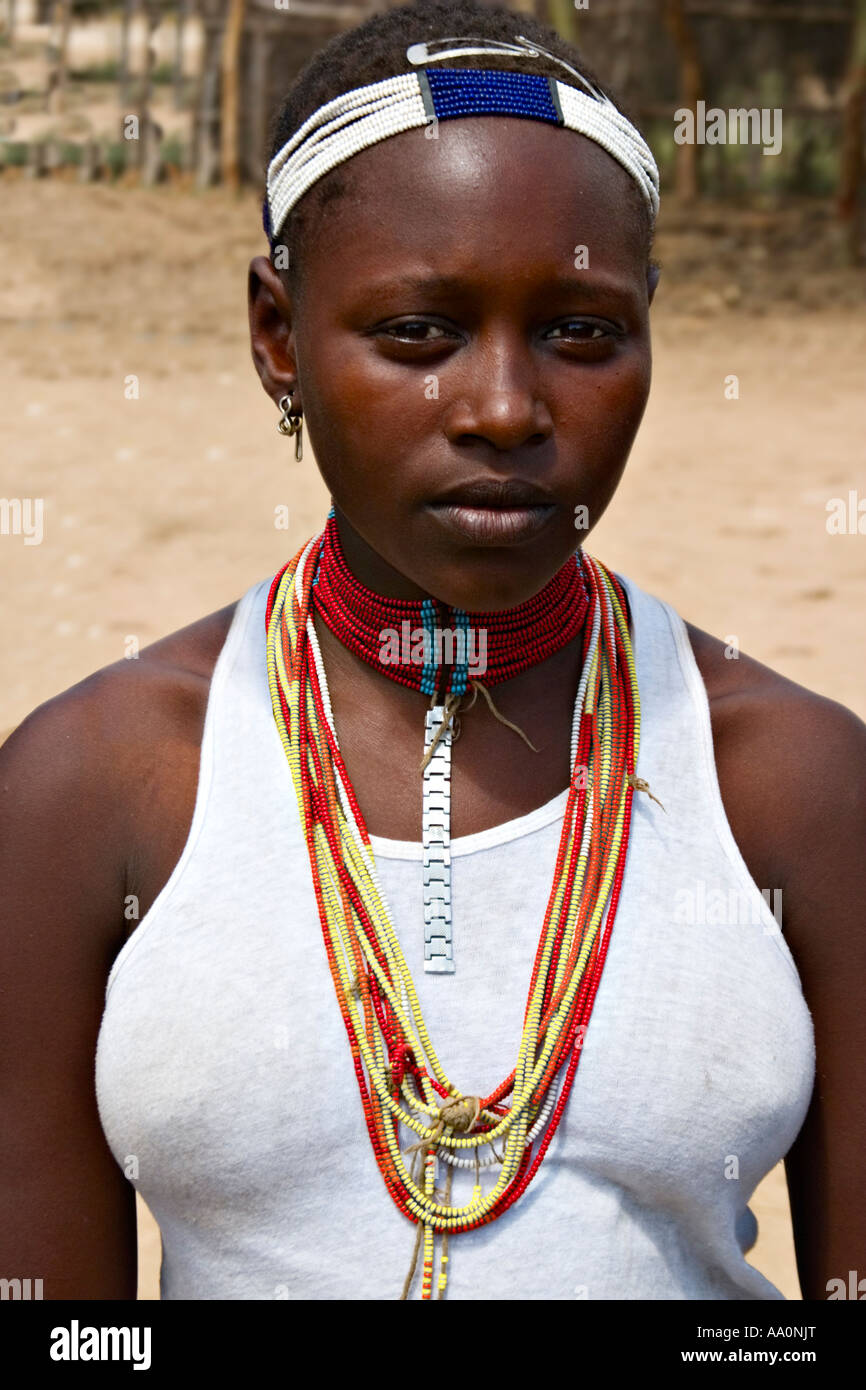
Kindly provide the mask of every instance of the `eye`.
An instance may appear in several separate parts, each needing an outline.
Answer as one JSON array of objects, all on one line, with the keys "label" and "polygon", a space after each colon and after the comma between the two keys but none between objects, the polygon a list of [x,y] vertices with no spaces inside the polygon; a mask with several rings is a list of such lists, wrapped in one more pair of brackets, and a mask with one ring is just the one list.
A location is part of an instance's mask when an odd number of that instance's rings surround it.
[{"label": "eye", "polygon": [[616,336],[612,325],[603,325],[589,320],[574,318],[557,325],[551,331],[550,336],[560,333],[565,336],[567,330],[575,329],[580,330],[579,334],[569,332],[567,336],[573,341],[586,342],[595,342],[610,336]]},{"label": "eye", "polygon": [[423,320],[408,320],[401,323],[387,326],[377,330],[393,341],[423,344],[440,341],[450,335],[439,325]]}]

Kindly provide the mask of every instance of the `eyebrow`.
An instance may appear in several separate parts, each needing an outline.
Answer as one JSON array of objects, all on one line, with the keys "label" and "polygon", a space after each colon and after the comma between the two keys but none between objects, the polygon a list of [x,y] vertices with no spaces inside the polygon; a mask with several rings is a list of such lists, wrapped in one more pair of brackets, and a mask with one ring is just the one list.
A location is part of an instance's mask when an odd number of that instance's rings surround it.
[{"label": "eyebrow", "polygon": [[[408,275],[371,283],[365,286],[365,294],[384,298],[391,294],[408,293],[457,294],[473,288],[473,282],[459,276],[433,274],[429,275]],[[535,289],[534,293],[548,292],[577,295],[586,302],[600,302],[605,300],[633,298],[634,287],[595,280],[585,276],[558,275],[545,280]]]}]

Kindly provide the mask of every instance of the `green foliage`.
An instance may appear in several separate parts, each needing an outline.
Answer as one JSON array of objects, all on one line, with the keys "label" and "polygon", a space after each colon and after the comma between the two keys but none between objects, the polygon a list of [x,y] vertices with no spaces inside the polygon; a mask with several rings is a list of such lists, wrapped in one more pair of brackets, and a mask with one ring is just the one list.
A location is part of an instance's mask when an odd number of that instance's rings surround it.
[{"label": "green foliage", "polygon": [[76,69],[69,72],[69,80],[76,82],[117,82],[120,75],[120,64],[115,60],[111,60],[101,64],[94,64],[86,68]]},{"label": "green foliage", "polygon": [[[70,72],[70,79],[76,82],[118,82],[121,72],[120,65],[117,60],[111,60],[101,64],[96,64]],[[170,61],[156,66],[151,70],[151,81],[155,84],[168,84],[174,80],[174,66]],[[144,75],[130,72],[128,80],[134,86],[141,84]]]},{"label": "green foliage", "polygon": [[23,142],[17,142],[2,140],[0,144],[0,164],[12,167],[22,167],[27,165],[28,145]]},{"label": "green foliage", "polygon": [[187,145],[178,135],[164,139],[161,146],[161,156],[164,164],[181,168],[185,167],[185,163],[188,151]]},{"label": "green foliage", "polygon": [[111,176],[116,178],[126,170],[127,142],[108,142],[104,148],[104,162]]},{"label": "green foliage", "polygon": [[[738,197],[743,194],[776,195],[793,193],[819,197],[832,197],[836,191],[840,174],[840,121],[832,115],[784,114],[783,119],[783,140],[781,152],[776,156],[765,156],[753,146],[732,143],[701,146],[698,155],[701,190],[710,197]],[[674,187],[677,146],[674,140],[672,123],[661,118],[644,122],[644,128],[660,171],[662,194]],[[748,105],[742,98],[712,103],[726,109]],[[764,104],[772,108],[773,97]]]}]

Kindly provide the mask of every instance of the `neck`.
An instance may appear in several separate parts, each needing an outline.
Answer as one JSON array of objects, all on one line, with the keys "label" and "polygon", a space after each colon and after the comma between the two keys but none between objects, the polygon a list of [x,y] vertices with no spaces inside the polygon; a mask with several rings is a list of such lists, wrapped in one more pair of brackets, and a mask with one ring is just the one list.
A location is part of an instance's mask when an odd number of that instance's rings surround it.
[{"label": "neck", "polygon": [[535,596],[521,604],[501,610],[470,613],[419,593],[411,597],[377,592],[364,583],[348,563],[335,511],[325,527],[314,565],[310,600],[315,611],[337,639],[369,665],[395,681],[442,700],[446,693],[463,695],[472,676],[480,678],[486,687],[498,684],[543,661],[569,643],[584,627],[589,600],[585,576],[578,557],[573,556]]},{"label": "neck", "polygon": [[430,595],[392,566],[360,536],[342,512],[334,505],[334,518],[341,548],[350,572],[367,588],[381,597],[411,600],[422,600]]}]

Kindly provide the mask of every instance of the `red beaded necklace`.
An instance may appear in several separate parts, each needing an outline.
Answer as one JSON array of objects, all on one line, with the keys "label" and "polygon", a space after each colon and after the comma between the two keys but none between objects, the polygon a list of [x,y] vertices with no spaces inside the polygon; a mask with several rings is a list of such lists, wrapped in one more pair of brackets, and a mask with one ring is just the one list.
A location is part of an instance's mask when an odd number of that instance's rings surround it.
[{"label": "red beaded necklace", "polygon": [[[584,557],[590,591],[590,611],[583,638],[583,663],[572,741],[573,768],[551,892],[531,975],[522,1040],[514,1069],[489,1095],[463,1093],[447,1076],[436,1054],[404,955],[382,897],[370,838],[340,753],[311,614],[315,560],[312,541],[273,579],[266,610],[268,677],[277,728],[292,771],[329,963],[350,1046],[367,1128],[386,1187],[400,1210],[418,1225],[415,1254],[401,1297],[407,1298],[418,1252],[423,1241],[422,1299],[433,1298],[434,1233],[442,1235],[438,1298],[447,1287],[448,1236],[474,1230],[498,1218],[521,1197],[539,1169],[568,1101],[608,947],[625,869],[633,790],[649,790],[635,772],[640,742],[640,705],[624,592],[616,577],[590,556]],[[475,1184],[468,1202],[452,1201],[453,1169],[474,1167]],[[492,1190],[483,1192],[479,1172],[488,1165],[500,1168]],[[444,1198],[435,1189],[438,1162],[450,1166]],[[404,1150],[401,1123],[421,1141]],[[482,1164],[477,1151],[489,1146],[492,1156]],[[421,1156],[409,1169],[404,1159],[415,1150]],[[417,1161],[423,1164],[423,1181],[416,1177]]]},{"label": "red beaded necklace", "polygon": [[466,611],[432,599],[412,600],[383,597],[362,584],[347,566],[332,507],[323,533],[311,596],[314,608],[341,643],[370,665],[404,686],[444,699],[446,694],[463,695],[473,671],[471,652],[477,659],[483,647],[484,670],[477,672],[486,687],[496,685],[541,662],[568,644],[584,626],[590,599],[579,552],[570,558],[539,593],[517,606],[498,611]]}]

